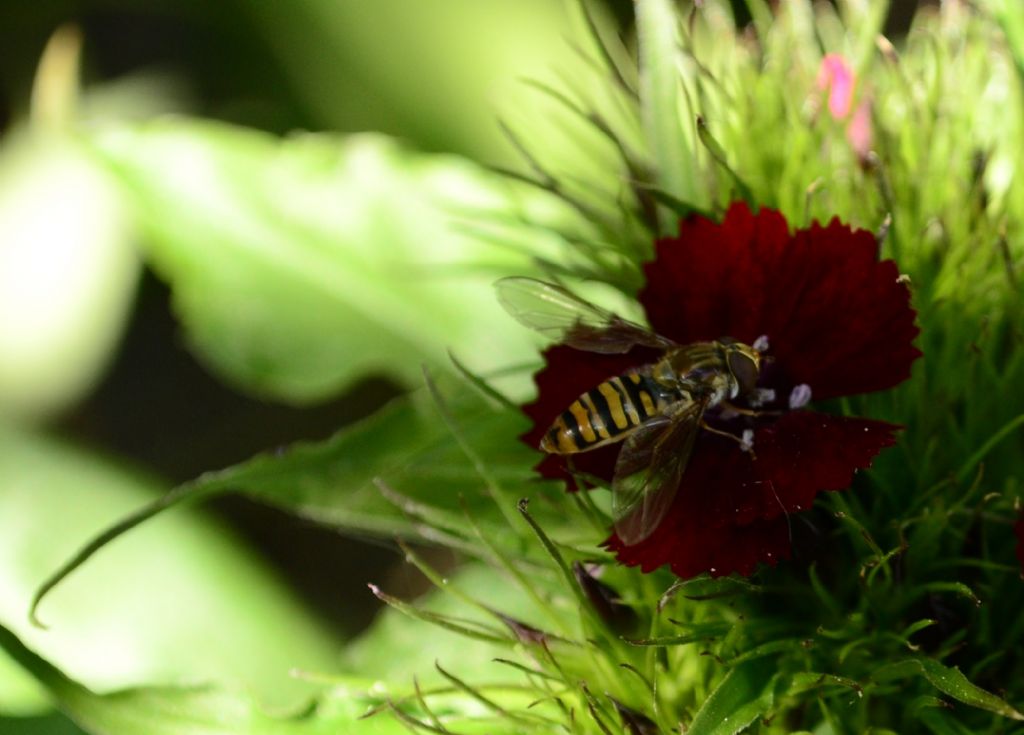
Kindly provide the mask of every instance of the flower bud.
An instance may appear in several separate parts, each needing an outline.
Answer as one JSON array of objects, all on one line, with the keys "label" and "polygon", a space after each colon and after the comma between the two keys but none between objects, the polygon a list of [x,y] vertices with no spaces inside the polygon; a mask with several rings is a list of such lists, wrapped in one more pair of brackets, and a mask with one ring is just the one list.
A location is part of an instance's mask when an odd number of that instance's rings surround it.
[{"label": "flower bud", "polygon": [[628,632],[634,625],[636,621],[636,615],[632,608],[621,602],[617,592],[611,587],[595,578],[581,562],[573,562],[573,570],[577,581],[595,611],[610,629],[618,633]]}]

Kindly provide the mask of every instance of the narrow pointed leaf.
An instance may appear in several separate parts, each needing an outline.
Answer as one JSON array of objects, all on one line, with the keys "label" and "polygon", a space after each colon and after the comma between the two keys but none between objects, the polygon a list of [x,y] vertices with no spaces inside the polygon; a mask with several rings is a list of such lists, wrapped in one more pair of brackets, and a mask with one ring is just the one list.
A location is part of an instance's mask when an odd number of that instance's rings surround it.
[{"label": "narrow pointed leaf", "polygon": [[975,685],[956,667],[949,667],[931,658],[922,657],[915,660],[927,680],[943,693],[965,704],[990,711],[1013,720],[1024,720],[1024,714],[999,697]]},{"label": "narrow pointed leaf", "polygon": [[[657,167],[656,182],[659,188],[675,199],[703,207],[707,199],[699,189],[695,154],[695,135],[692,125],[684,121],[694,119],[684,94],[683,79],[679,70],[680,51],[679,24],[675,3],[670,0],[639,0],[636,5],[640,61],[640,92],[643,121]],[[662,222],[663,229],[671,222],[670,218]]]},{"label": "narrow pointed leaf", "polygon": [[764,658],[745,663],[732,669],[704,702],[686,731],[688,735],[733,735],[742,731],[770,709],[774,702],[774,685],[776,669],[774,660]]}]

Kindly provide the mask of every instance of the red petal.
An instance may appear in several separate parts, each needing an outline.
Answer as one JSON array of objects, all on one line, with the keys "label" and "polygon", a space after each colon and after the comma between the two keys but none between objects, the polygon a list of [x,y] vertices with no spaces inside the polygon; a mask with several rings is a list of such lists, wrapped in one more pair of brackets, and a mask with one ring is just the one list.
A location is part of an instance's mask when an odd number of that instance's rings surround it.
[{"label": "red petal", "polygon": [[649,538],[628,547],[615,534],[604,543],[616,554],[618,561],[629,566],[639,565],[644,573],[667,564],[678,577],[687,578],[706,572],[718,577],[736,572],[745,575],[751,574],[758,563],[774,563],[780,558],[788,558],[790,548],[787,521],[784,517],[773,520],[740,525],[718,515],[722,510],[713,498],[725,483],[740,486],[748,468],[734,462],[740,450],[718,444],[712,437],[708,442],[700,442],[673,504],[665,518]]},{"label": "red petal", "polygon": [[633,546],[626,546],[614,535],[606,543],[625,565],[640,565],[645,572],[667,564],[681,578],[707,572],[717,575],[733,573],[749,574],[757,562],[774,563],[781,557],[789,557],[788,515],[810,507],[819,492],[848,488],[856,469],[868,467],[873,457],[883,448],[894,443],[893,433],[900,428],[891,424],[863,419],[837,417],[803,411],[787,414],[773,424],[757,432],[754,442],[755,459],[741,450],[733,440],[702,433],[669,513],[650,537]]},{"label": "red petal", "polygon": [[899,283],[895,262],[877,260],[875,236],[865,231],[852,229],[834,220],[826,227],[815,224],[790,236],[784,217],[766,208],[753,215],[744,203],[731,206],[721,225],[697,216],[680,222],[680,236],[658,241],[655,260],[644,268],[649,282],[640,295],[654,330],[682,343],[728,336],[748,342],[767,334],[782,388],[802,383],[810,384],[815,400],[891,387],[909,376],[911,363],[921,354],[911,343],[918,332],[906,287]]},{"label": "red petal", "polygon": [[819,492],[844,490],[849,487],[856,471],[870,466],[873,459],[881,450],[895,444],[895,433],[902,427],[884,422],[866,419],[834,416],[808,411],[797,411],[786,414],[774,423],[756,433],[753,448],[756,458],[751,464],[759,482],[736,494],[726,513],[731,509],[737,523],[773,519],[784,514],[809,509]]},{"label": "red petal", "polygon": [[[519,438],[530,446],[536,448],[553,421],[579,396],[609,378],[625,373],[630,369],[657,360],[657,353],[651,350],[638,349],[624,355],[607,355],[584,352],[564,345],[556,345],[544,351],[545,365],[534,377],[539,392],[535,401],[523,407],[523,411],[533,422],[532,429]],[[578,471],[611,481],[619,445],[613,444],[594,450],[573,455],[572,464]],[[546,455],[536,468],[545,477],[570,480],[570,475],[565,469],[565,458],[554,455]]]},{"label": "red petal", "polygon": [[656,242],[656,259],[644,267],[648,285],[638,294],[654,330],[682,344],[728,336],[750,342],[765,332],[756,331],[761,326],[764,296],[768,286],[764,281],[766,268],[759,268],[755,258],[771,264],[784,249],[790,238],[786,221],[776,212],[764,209],[755,217],[743,203],[730,207],[721,225],[703,217],[693,217],[680,222],[680,237],[662,239]]},{"label": "red petal", "polygon": [[644,573],[667,564],[678,577],[687,578],[706,572],[716,576],[737,572],[746,575],[751,574],[757,563],[772,563],[789,555],[789,539],[787,521],[784,517],[742,525],[735,521],[722,498],[742,494],[753,481],[752,464],[733,442],[705,434],[700,437],[678,493],[668,514],[651,536],[635,545],[627,546],[614,534],[605,545],[615,552],[619,561],[627,565],[639,565]]},{"label": "red petal", "polygon": [[619,562],[627,566],[640,566],[642,571],[647,573],[665,564],[680,578],[686,579],[708,572],[715,577],[738,573],[744,576],[750,576],[760,562],[775,565],[779,559],[789,559],[790,545],[788,524],[784,518],[750,525],[745,527],[736,526],[723,529],[711,529],[700,523],[699,519],[691,518],[675,525],[676,534],[658,534],[634,546],[626,546],[614,535],[604,545],[615,553]]}]

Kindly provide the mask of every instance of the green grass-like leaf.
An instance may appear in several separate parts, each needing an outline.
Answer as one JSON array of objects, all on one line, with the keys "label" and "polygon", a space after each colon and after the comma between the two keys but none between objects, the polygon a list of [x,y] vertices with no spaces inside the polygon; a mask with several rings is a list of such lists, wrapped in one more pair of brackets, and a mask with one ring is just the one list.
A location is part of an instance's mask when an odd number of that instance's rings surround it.
[{"label": "green grass-like leaf", "polygon": [[1003,699],[971,683],[958,668],[947,666],[931,658],[918,657],[897,663],[891,664],[878,672],[877,676],[886,679],[909,675],[921,676],[941,692],[958,701],[976,708],[987,710],[1013,720],[1024,720],[1024,715]]},{"label": "green grass-like leaf", "polygon": [[[695,113],[687,96],[693,93],[685,86],[686,80],[679,73],[682,57],[677,13],[670,0],[641,0],[637,4],[637,26],[641,77],[640,90],[641,110],[656,167],[655,184],[675,198],[702,207],[708,200],[699,185],[696,152]],[[671,231],[675,220],[665,212],[661,219],[661,231]]]},{"label": "green grass-like leaf", "polygon": [[701,706],[686,732],[690,735],[733,735],[744,730],[757,719],[769,711],[775,700],[774,685],[776,674],[774,661],[759,659],[738,666],[729,672]]}]

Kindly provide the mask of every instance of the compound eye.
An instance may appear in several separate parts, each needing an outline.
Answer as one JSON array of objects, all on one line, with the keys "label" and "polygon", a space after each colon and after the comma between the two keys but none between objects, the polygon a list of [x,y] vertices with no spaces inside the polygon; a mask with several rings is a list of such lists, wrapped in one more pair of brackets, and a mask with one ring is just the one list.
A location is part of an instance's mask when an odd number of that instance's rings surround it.
[{"label": "compound eye", "polygon": [[758,367],[752,359],[746,355],[737,351],[733,351],[728,355],[727,362],[729,368],[739,385],[741,394],[747,394],[752,392],[756,387],[759,376],[759,371]]}]

